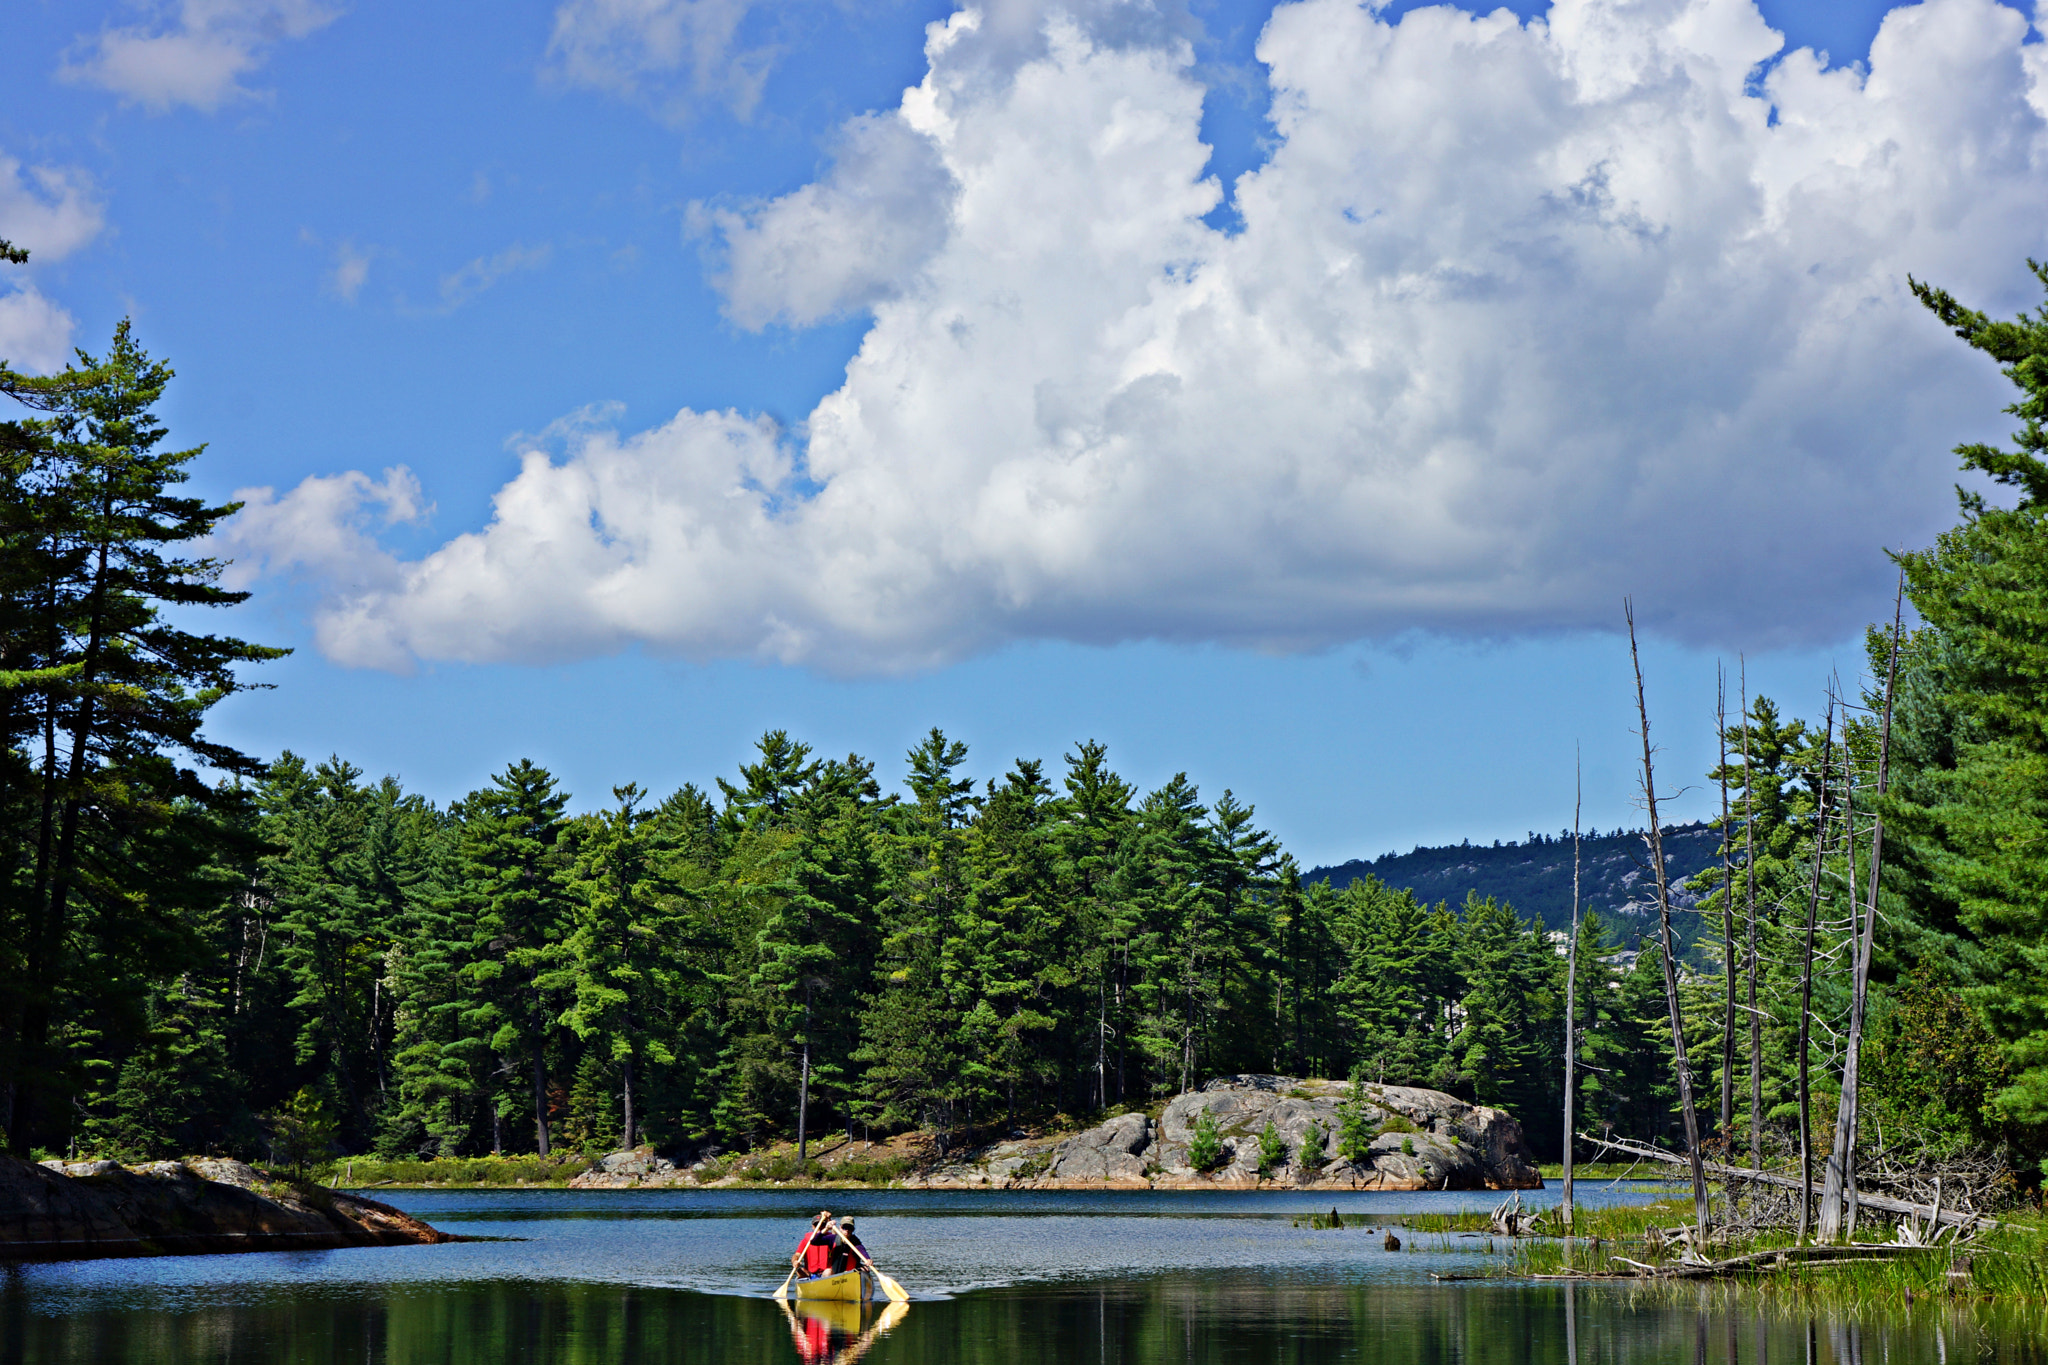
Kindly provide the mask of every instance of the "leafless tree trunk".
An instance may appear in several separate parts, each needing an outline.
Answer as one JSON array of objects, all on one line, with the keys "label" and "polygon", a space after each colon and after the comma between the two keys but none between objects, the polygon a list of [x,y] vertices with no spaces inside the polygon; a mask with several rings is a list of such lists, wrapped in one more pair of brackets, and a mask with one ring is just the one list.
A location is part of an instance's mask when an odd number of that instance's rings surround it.
[{"label": "leafless tree trunk", "polygon": [[[1854,1150],[1860,1115],[1860,1051],[1865,1026],[1869,975],[1873,953],[1882,851],[1883,823],[1880,809],[1873,818],[1867,897],[1856,950],[1852,998],[1842,1088],[1820,1222],[1820,1236],[1829,1240],[1853,1233],[1858,1205],[1854,1166]],[[1895,605],[1895,618],[1885,690],[1876,795],[1882,798],[1888,779],[1888,756],[1894,690],[1902,625],[1903,581]],[[1854,901],[1853,803],[1849,808],[1852,823],[1849,856],[1852,906]]]},{"label": "leafless tree trunk", "polygon": [[1662,967],[1674,1048],[1674,1067],[1679,1094],[1684,1134],[1692,1174],[1696,1221],[1702,1242],[1710,1228],[1708,1197],[1699,1139],[1698,1120],[1678,992],[1672,933],[1668,875],[1662,851],[1649,725],[1631,604],[1624,600],[1638,700],[1640,733],[1643,749],[1643,790],[1649,825],[1647,836],[1655,875],[1659,908]]},{"label": "leafless tree trunk", "polygon": [[1752,1169],[1762,1170],[1761,1128],[1763,1117],[1762,1072],[1762,1017],[1758,1007],[1758,948],[1753,804],[1754,776],[1750,768],[1749,740],[1750,728],[1746,687],[1746,661],[1741,661],[1741,696],[1743,711],[1743,749],[1745,801],[1745,883],[1747,907],[1746,1002],[1750,1025],[1750,1074],[1751,1108],[1749,1125]]},{"label": "leafless tree trunk", "polygon": [[638,1146],[636,1125],[633,1054],[629,1051],[622,1060],[623,1146],[628,1151]]},{"label": "leafless tree trunk", "polygon": [[1725,709],[1725,671],[1717,664],[1717,730],[1720,759],[1717,771],[1721,805],[1722,909],[1724,936],[1723,970],[1725,989],[1719,1120],[1720,1139],[1726,1149],[1733,1149],[1733,1079],[1736,1007],[1735,988],[1736,966],[1734,935],[1732,859],[1730,853],[1730,809],[1728,796]]},{"label": "leafless tree trunk", "polygon": [[1562,1198],[1560,1208],[1561,1227],[1567,1236],[1571,1234],[1574,1218],[1573,1184],[1575,1113],[1576,992],[1575,988],[1581,890],[1580,827],[1582,800],[1582,775],[1575,745],[1575,799],[1573,837],[1574,853],[1571,934],[1568,947],[1564,1072],[1564,1122],[1562,1165]]},{"label": "leafless tree trunk", "polygon": [[1811,1136],[1809,1054],[1815,929],[1827,830],[1828,783],[1832,761],[1833,735],[1833,699],[1830,695],[1825,724],[1826,728],[1823,758],[1819,768],[1818,795],[1815,815],[1813,861],[1802,957],[1800,1010],[1796,1046],[1798,1115],[1802,1181],[1798,1225],[1799,1240],[1804,1243],[1811,1225],[1812,1149]]},{"label": "leafless tree trunk", "polygon": [[798,1125],[799,1149],[798,1169],[800,1174],[807,1163],[807,1109],[811,1054],[811,1013],[812,981],[807,977],[804,982],[805,995],[804,1014],[804,1034],[801,1057]]},{"label": "leafless tree trunk", "polygon": [[538,1042],[531,1058],[531,1070],[535,1109],[537,1154],[544,1157],[550,1155],[550,1145],[548,1125],[547,1082],[545,1060]]},{"label": "leafless tree trunk", "polygon": [[1849,1155],[1849,1114],[1854,1102],[1849,1099],[1857,1081],[1861,1026],[1855,996],[1861,995],[1862,943],[1857,917],[1855,776],[1853,752],[1848,742],[1848,712],[1844,702],[1843,773],[1840,805],[1845,836],[1845,866],[1847,870],[1852,941],[1852,1016],[1844,1056],[1843,1084],[1829,1152],[1824,1164],[1821,1198],[1817,1218],[1817,1238],[1830,1243],[1842,1236],[1843,1190]]}]

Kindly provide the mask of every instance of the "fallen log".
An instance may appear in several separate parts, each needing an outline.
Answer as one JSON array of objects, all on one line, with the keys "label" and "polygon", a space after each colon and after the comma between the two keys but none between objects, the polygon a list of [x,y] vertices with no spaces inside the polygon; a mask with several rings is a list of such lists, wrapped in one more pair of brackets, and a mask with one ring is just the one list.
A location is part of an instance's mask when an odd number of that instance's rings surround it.
[{"label": "fallen log", "polygon": [[[1997,1221],[1985,1216],[1858,1191],[1859,1207],[1897,1214],[1932,1218],[1935,1222],[1952,1224],[1966,1228],[1996,1228]],[[1622,1140],[1579,1134],[1580,1139],[1609,1150],[1674,1166],[1688,1166],[1688,1159],[1676,1154]],[[1793,1177],[1706,1161],[1703,1168],[1710,1174],[1753,1181],[1798,1191],[1803,1182]],[[1806,1187],[1810,1197],[1820,1197],[1822,1190],[1809,1182]]]}]

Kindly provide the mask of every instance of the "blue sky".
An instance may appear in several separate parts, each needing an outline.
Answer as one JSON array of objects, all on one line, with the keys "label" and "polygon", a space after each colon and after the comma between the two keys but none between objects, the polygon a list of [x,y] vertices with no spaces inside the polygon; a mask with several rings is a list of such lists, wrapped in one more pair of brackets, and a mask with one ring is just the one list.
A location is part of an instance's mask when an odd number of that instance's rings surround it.
[{"label": "blue sky", "polygon": [[[1568,823],[1573,745],[1583,745],[1589,825],[1630,822],[1632,714],[1619,596],[1635,592],[1669,783],[1695,782],[1709,760],[1715,663],[1748,652],[1752,687],[1814,712],[1830,671],[1861,668],[1856,626],[1889,606],[1884,545],[1917,545],[1951,519],[1952,443],[2002,432],[2000,384],[1901,301],[1908,268],[2003,310],[2029,303],[2020,259],[2042,243],[2037,34],[1988,0],[1943,0],[1900,13],[1892,55],[1871,53],[1883,5],[1584,0],[1507,33],[1440,12],[1289,6],[1260,55],[1272,5],[1087,5],[1073,13],[1016,0],[928,56],[945,5],[649,0],[438,6],[215,0],[161,6],[23,1],[0,48],[0,230],[38,253],[0,285],[1,355],[30,366],[103,339],[124,314],[180,374],[165,409],[207,495],[271,489],[232,551],[257,595],[231,628],[299,651],[218,712],[217,734],[258,753],[335,753],[445,800],[530,754],[592,804],[629,778],[659,790],[729,772],[767,726],[898,769],[899,754],[933,723],[970,743],[978,775],[1094,737],[1143,785],[1185,768],[1211,796],[1231,787],[1308,863]],[[592,486],[587,553],[537,557],[503,505],[584,495],[521,470],[525,451]],[[1361,276],[1357,334],[1317,340],[1320,251]],[[1653,67],[1713,87],[1731,61],[1745,83],[1718,122],[1654,94]],[[1432,108],[1464,82],[1528,81],[1526,109]],[[1952,187],[1950,214],[1915,187],[1978,142],[2006,149]],[[633,518],[673,497],[695,518],[680,550]],[[1115,460],[1115,498],[1062,485],[1077,460]],[[934,339],[947,316],[979,339],[956,372]],[[898,109],[930,71],[944,130]],[[1594,214],[1536,231],[1512,198]],[[1890,137],[1907,172],[1877,173],[1855,148]],[[1715,138],[1706,172],[1672,167],[1675,150]],[[1097,395],[1082,351],[1133,380]],[[1089,300],[1129,285],[1141,303],[1098,317]],[[1026,441],[1005,426],[1019,394],[1042,431]],[[1317,67],[1318,48],[1359,54],[1348,71]],[[1116,232],[1145,245],[1078,258]],[[1030,257],[1024,231],[1071,235]],[[710,470],[676,493],[670,470]]]}]

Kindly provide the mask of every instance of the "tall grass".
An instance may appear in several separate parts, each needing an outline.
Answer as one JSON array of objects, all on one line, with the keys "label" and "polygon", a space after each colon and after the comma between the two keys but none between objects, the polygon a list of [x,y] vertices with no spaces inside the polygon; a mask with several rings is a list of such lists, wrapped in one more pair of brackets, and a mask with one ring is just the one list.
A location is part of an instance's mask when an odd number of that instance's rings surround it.
[{"label": "tall grass", "polygon": [[[1960,1246],[1949,1245],[1875,1258],[1771,1264],[1706,1283],[1738,1292],[1785,1297],[1827,1306],[1854,1308],[1904,1305],[1928,1298],[1986,1300],[2012,1304],[2048,1305],[2048,1219],[2036,1211],[2002,1218],[2000,1226]],[[1660,1222],[1654,1217],[1641,1220],[1639,1231],[1630,1232],[1624,1219],[1587,1220],[1570,1241],[1552,1238],[1527,1239],[1512,1247],[1505,1271],[1510,1276],[1571,1274],[1606,1275],[1628,1271],[1615,1256],[1659,1267],[1675,1264],[1679,1249],[1646,1234]],[[1709,1248],[1716,1260],[1796,1245],[1795,1237],[1783,1233],[1733,1239]],[[1695,1292],[1703,1282],[1697,1280],[1644,1280],[1645,1289]],[[1634,1210],[1599,1210],[1603,1214],[1662,1212],[1664,1224],[1673,1223],[1671,1206],[1647,1206]],[[1882,1241],[1880,1230],[1867,1228],[1861,1241]]]}]

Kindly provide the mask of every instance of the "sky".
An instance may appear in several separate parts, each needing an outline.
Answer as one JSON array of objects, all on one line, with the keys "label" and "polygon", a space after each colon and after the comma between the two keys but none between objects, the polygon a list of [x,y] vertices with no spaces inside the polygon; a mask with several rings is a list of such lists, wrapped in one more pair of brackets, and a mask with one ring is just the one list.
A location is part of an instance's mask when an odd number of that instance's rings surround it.
[{"label": "sky", "polygon": [[296,651],[216,710],[211,732],[256,754],[336,755],[444,801],[531,756],[592,808],[629,779],[657,791],[730,774],[768,727],[901,775],[901,754],[934,724],[967,743],[977,778],[1099,738],[1141,787],[1186,771],[1211,799],[1230,788],[1305,864],[1569,826],[1577,754],[1589,827],[1635,824],[1634,709],[1621,601],[1634,599],[1663,788],[1681,819],[1708,814],[1717,672],[1804,715],[1863,682],[1862,627],[1892,614],[1892,550],[1924,545],[1954,520],[1955,444],[2005,435],[2006,384],[1914,303],[1909,273],[2001,314],[2040,302],[2024,258],[2048,256],[2048,62],[2032,13],[1982,0],[1884,4],[1730,0],[1566,0],[1493,11],[1316,0],[993,0],[981,5],[821,0],[565,0],[424,6],[318,0],[16,1],[0,32],[0,233],[33,253],[0,273],[0,359],[36,371],[102,346],[121,317],[179,373],[162,407],[202,495],[247,503],[211,545],[252,600],[210,625]]}]

